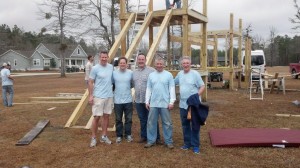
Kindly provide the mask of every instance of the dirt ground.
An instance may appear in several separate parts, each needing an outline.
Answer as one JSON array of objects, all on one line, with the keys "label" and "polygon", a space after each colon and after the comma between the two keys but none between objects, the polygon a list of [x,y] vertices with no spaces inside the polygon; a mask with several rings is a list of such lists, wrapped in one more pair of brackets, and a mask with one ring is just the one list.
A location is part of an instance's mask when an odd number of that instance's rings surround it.
[{"label": "dirt ground", "polygon": [[[249,95],[247,89],[239,89],[232,91],[218,88],[221,84],[213,81],[212,85],[217,88],[208,90],[208,98],[207,103],[210,107],[210,114],[207,120],[207,125],[201,128],[201,155],[196,155],[190,151],[183,151],[179,148],[183,142],[178,105],[178,101],[175,109],[171,111],[173,123],[173,137],[175,149],[171,150],[162,145],[158,145],[146,150],[141,143],[137,143],[139,136],[139,120],[134,110],[132,130],[135,142],[107,145],[98,143],[98,146],[92,149],[88,147],[91,134],[90,130],[63,128],[79,101],[69,101],[63,100],[59,103],[16,104],[11,108],[0,106],[0,168],[10,168],[28,166],[33,168],[54,167],[175,167],[300,167],[300,148],[280,148],[246,147],[224,148],[212,146],[208,133],[211,129],[230,128],[281,128],[300,129],[300,117],[278,117],[274,114],[291,114],[300,115],[300,108],[290,102],[300,99],[300,91],[287,91],[284,96],[282,92],[270,94],[267,90],[263,100],[249,100]],[[61,78],[57,75],[24,77],[15,77],[15,103],[28,103],[33,101],[30,97],[54,96],[58,93],[85,93],[84,74],[68,74],[66,78]],[[26,146],[16,146],[15,144],[42,119],[49,119],[50,123],[32,143]],[[286,89],[300,89],[300,79],[294,79],[286,76]],[[91,113],[91,109],[89,105],[76,125],[85,125]],[[277,72],[288,75],[288,67],[268,67],[267,69],[270,74]],[[114,142],[116,137],[114,132],[110,132],[109,136]],[[110,127],[115,122],[112,114]],[[55,106],[55,110],[46,110]]]}]

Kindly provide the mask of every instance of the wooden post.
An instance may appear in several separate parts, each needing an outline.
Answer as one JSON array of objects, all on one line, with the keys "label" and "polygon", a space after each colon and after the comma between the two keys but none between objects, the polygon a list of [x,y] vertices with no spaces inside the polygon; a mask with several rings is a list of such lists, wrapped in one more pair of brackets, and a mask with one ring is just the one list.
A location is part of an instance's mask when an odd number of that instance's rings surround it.
[{"label": "wooden post", "polygon": [[[238,68],[242,68],[241,64],[242,66],[242,19],[239,19],[239,31],[238,44],[239,48],[238,46]],[[238,71],[238,88],[241,88],[241,71]]]},{"label": "wooden post", "polygon": [[[202,26],[202,38],[201,53],[200,57],[202,57],[201,68],[206,71],[207,71],[207,23],[203,23]],[[206,16],[207,16],[207,0],[203,0],[203,15]],[[206,86],[204,91],[202,97],[201,96],[203,102],[206,102],[207,100],[207,86]],[[206,85],[208,81],[208,77],[206,76],[204,76],[204,82]]]},{"label": "wooden post", "polygon": [[229,60],[229,66],[231,70],[229,73],[229,79],[230,77],[229,82],[230,90],[233,90],[234,88],[234,83],[233,81],[234,77],[233,56],[233,17],[234,19],[232,12],[230,15],[230,42],[229,57],[230,57]]},{"label": "wooden post", "polygon": [[218,64],[218,39],[216,33],[214,36],[214,43],[215,41],[214,49],[213,62],[213,66],[217,68]]},{"label": "wooden post", "polygon": [[[124,19],[125,15],[125,0],[120,0],[120,13],[119,18],[121,18],[120,21],[121,30],[122,30],[125,24],[126,20]],[[121,55],[124,56],[125,56],[126,52],[126,38],[125,38],[121,40]]]}]

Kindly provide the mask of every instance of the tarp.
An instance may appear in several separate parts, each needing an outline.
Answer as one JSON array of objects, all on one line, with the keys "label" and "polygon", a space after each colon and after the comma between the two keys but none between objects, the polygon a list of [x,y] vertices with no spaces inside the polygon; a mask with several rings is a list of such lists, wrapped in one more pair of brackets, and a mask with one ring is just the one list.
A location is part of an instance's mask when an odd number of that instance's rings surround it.
[{"label": "tarp", "polygon": [[217,129],[209,131],[210,138],[213,146],[224,147],[240,147],[238,146],[245,147],[282,147],[300,147],[300,130],[279,129],[265,128],[243,128],[241,129]]}]

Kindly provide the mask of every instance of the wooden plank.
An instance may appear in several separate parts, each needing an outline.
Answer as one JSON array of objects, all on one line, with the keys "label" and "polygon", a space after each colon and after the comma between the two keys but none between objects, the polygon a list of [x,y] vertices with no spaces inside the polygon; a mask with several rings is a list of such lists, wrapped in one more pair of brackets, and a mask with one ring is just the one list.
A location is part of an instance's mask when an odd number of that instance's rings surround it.
[{"label": "wooden plank", "polygon": [[110,50],[108,55],[109,55],[108,63],[109,62],[111,62],[117,52],[119,47],[121,44],[121,43],[125,38],[130,28],[130,27],[134,21],[134,18],[135,14],[133,13],[131,13],[126,23],[117,37],[113,45]]},{"label": "wooden plank", "polygon": [[[87,126],[72,126],[68,128],[82,129],[90,129],[85,127]],[[116,129],[115,125],[111,128],[107,128],[107,131],[116,131]],[[102,131],[102,128],[100,127],[98,127],[98,130]]]},{"label": "wooden plank", "polygon": [[64,101],[32,101],[32,104],[66,104],[70,102]]},{"label": "wooden plank", "polygon": [[130,59],[134,52],[135,52],[136,48],[140,42],[143,36],[151,22],[151,20],[153,16],[153,12],[149,12],[143,23],[140,28],[133,41],[132,41],[130,46],[127,52],[126,53],[125,57],[128,59]]},{"label": "wooden plank", "polygon": [[18,146],[27,145],[31,143],[37,135],[39,135],[44,128],[48,125],[49,121],[49,120],[44,119],[46,120],[43,120],[39,121],[35,127],[31,130],[21,139],[15,144]]},{"label": "wooden plank", "polygon": [[71,97],[31,97],[31,99],[48,100],[79,100],[83,97],[81,96],[73,96]]},{"label": "wooden plank", "polygon": [[157,34],[155,39],[149,50],[148,54],[147,55],[147,60],[146,65],[150,65],[160,42],[164,32],[165,32],[166,28],[167,27],[169,22],[171,18],[173,9],[169,10],[168,10],[164,19]]},{"label": "wooden plank", "polygon": [[88,97],[89,93],[87,89],[86,91],[82,97],[82,98],[77,106],[70,117],[65,125],[65,127],[69,127],[75,125],[75,124],[79,118],[82,114],[88,103],[88,99],[89,95]]},{"label": "wooden plank", "polygon": [[92,114],[91,116],[85,127],[85,129],[90,129],[92,125],[92,120],[93,122],[94,116]]}]

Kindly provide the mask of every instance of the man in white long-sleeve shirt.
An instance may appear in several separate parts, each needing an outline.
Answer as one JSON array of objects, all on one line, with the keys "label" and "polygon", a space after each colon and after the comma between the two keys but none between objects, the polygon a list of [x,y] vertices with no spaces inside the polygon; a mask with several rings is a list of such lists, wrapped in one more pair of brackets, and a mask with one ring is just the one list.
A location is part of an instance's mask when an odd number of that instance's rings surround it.
[{"label": "man in white long-sleeve shirt", "polygon": [[150,109],[148,117],[147,128],[147,144],[143,147],[147,148],[152,147],[155,143],[157,135],[157,124],[159,115],[161,116],[163,131],[164,140],[167,147],[171,149],[174,148],[173,143],[172,137],[173,127],[170,112],[169,110],[173,109],[176,98],[175,91],[175,86],[172,74],[169,72],[164,70],[164,60],[161,58],[157,58],[155,61],[155,66],[156,70],[149,75],[147,83],[146,96],[145,104],[147,109]]}]

